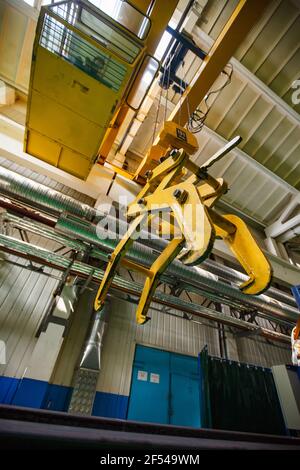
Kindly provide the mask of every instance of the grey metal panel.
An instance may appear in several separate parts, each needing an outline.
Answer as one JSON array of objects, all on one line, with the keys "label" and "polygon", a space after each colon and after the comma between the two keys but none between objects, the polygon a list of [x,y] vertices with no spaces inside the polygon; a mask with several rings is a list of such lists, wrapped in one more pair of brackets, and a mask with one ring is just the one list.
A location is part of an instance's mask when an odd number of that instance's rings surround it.
[{"label": "grey metal panel", "polygon": [[272,370],[278,394],[286,426],[289,429],[293,429],[300,430],[300,419],[299,396],[300,388],[299,381],[297,376],[297,372],[293,370],[288,370],[284,365],[272,367]]},{"label": "grey metal panel", "polygon": [[263,339],[259,338],[255,338],[236,338],[238,352],[240,361],[267,367],[271,367],[275,365],[286,364],[291,362],[291,352],[289,347],[278,343],[271,343]]},{"label": "grey metal panel", "polygon": [[234,361],[240,361],[240,359],[238,347],[236,339],[236,337],[233,333],[229,332],[228,328],[225,328],[226,342],[228,359],[230,359]]},{"label": "grey metal panel", "polygon": [[74,374],[74,371],[78,364],[79,357],[83,347],[86,335],[91,318],[93,299],[93,294],[87,290],[80,297],[78,304],[76,305],[70,328],[66,338],[62,346],[53,374],[52,373],[51,381],[58,385],[71,385]]},{"label": "grey metal panel", "polygon": [[[37,341],[35,334],[50,302],[53,293],[57,285],[57,279],[10,264],[4,260],[9,260],[24,265],[29,264],[24,259],[9,255],[3,253],[3,261],[0,262],[0,339],[5,341],[6,345],[6,356],[7,364],[0,366],[0,375],[4,375],[14,377],[22,377],[28,367],[32,351]],[[28,233],[29,241],[46,249],[52,250],[60,246],[51,240],[47,240],[42,237]],[[45,272],[57,277],[59,273],[50,268],[45,268]],[[20,235],[16,229],[13,229],[12,235],[20,238]],[[43,366],[43,361],[41,361],[41,369]]]},{"label": "grey metal panel", "polygon": [[56,280],[42,275],[4,262],[1,266],[0,273],[0,339],[6,342],[6,365],[0,365],[0,374],[12,377],[22,377],[29,363],[31,353],[36,342],[35,335],[39,324],[45,312],[57,282]]}]

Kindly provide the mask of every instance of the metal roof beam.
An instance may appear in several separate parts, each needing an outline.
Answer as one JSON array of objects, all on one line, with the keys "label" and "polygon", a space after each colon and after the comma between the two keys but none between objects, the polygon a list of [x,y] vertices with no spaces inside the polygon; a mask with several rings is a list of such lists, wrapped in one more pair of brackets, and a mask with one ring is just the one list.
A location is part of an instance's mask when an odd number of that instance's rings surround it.
[{"label": "metal roof beam", "polygon": [[189,101],[189,107],[182,106],[181,102],[177,104],[174,110],[168,120],[175,121],[184,126],[189,118],[189,114],[194,112],[223,69],[229,61],[251,28],[262,14],[264,10],[270,2],[267,0],[240,0],[238,4],[216,40],[212,45],[206,57],[203,61],[198,72],[182,97],[183,101]]},{"label": "metal roof beam", "polygon": [[[261,95],[270,103],[278,108],[282,114],[291,120],[295,124],[300,127],[300,115],[292,108],[279,96],[274,92],[264,83],[238,60],[235,58],[231,58],[230,62],[232,65],[235,73],[245,80]],[[206,49],[210,49],[214,43],[214,40],[201,29],[197,26],[194,27],[193,33],[199,44],[202,48]]]},{"label": "metal roof beam", "polygon": [[[258,171],[265,174],[269,178],[271,179],[279,185],[283,187],[291,194],[295,196],[299,194],[299,191],[277,175],[257,161],[248,154],[238,147],[231,151],[234,154],[242,160],[247,162],[247,163]],[[222,146],[228,141],[223,137],[207,126],[203,126],[203,131],[211,138],[217,142]]]}]

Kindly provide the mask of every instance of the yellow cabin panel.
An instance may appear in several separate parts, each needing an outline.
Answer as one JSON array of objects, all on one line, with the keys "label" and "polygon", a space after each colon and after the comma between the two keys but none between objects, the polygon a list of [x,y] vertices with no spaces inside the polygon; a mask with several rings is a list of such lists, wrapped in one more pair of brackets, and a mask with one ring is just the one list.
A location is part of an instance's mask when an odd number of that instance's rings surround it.
[{"label": "yellow cabin panel", "polygon": [[[142,52],[142,47],[120,32],[109,26],[99,13],[94,13],[87,2],[72,1],[41,10],[34,47],[26,123],[26,136],[24,144],[25,151],[53,165],[81,178],[87,177],[91,167],[96,160],[101,143],[116,111],[122,100],[135,70]],[[71,17],[71,9],[76,17]],[[106,34],[105,40],[100,36]]]},{"label": "yellow cabin panel", "polygon": [[100,139],[103,137],[106,129],[82,117],[63,105],[37,92],[33,91],[31,97],[31,108],[30,117],[27,125],[29,129],[35,130],[55,141],[62,146],[65,146],[78,152],[84,155],[91,160],[96,156]]},{"label": "yellow cabin panel", "polygon": [[[121,94],[99,82],[71,64],[43,48],[40,45],[37,50],[35,70],[32,87],[33,89],[68,108],[77,114],[99,125],[104,127],[108,125],[114,112],[116,99],[117,100]],[[126,69],[122,66],[124,76],[123,81],[126,77]]]},{"label": "yellow cabin panel", "polygon": [[58,164],[59,157],[61,150],[61,146],[54,141],[34,131],[29,131],[28,129],[26,138],[27,142],[27,152],[32,155],[39,158],[41,153],[41,149],[43,149],[44,160],[48,163],[53,164],[51,165],[57,166]]},{"label": "yellow cabin panel", "polygon": [[85,158],[77,152],[75,152],[64,147],[59,158],[59,168],[73,175],[83,179],[86,179],[90,171],[93,162]]}]

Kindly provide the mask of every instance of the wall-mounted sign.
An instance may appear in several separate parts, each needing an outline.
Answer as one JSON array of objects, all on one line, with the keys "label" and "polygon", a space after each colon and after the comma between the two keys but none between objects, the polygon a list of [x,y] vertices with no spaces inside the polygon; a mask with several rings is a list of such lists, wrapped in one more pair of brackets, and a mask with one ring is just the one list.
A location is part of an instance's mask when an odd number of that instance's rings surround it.
[{"label": "wall-mounted sign", "polygon": [[151,373],[150,376],[150,382],[155,383],[159,383],[160,381],[160,375],[155,373]]},{"label": "wall-mounted sign", "polygon": [[146,371],[139,370],[138,373],[137,379],[143,381],[147,381],[148,379],[148,372]]}]

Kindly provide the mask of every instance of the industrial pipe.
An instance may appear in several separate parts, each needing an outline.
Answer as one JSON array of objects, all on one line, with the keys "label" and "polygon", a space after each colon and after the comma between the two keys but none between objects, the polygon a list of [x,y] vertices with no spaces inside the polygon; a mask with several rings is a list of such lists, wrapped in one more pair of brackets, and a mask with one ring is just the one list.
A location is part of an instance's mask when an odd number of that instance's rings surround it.
[{"label": "industrial pipe", "polygon": [[[62,194],[46,186],[24,177],[4,168],[0,167],[0,192],[14,196],[18,196],[22,199],[30,202],[40,207],[45,207],[57,213],[68,212],[91,221],[98,221],[105,216],[106,220],[118,225],[120,233],[126,233],[127,227],[125,220],[116,219],[111,215],[105,214],[86,204],[78,202],[73,198]],[[214,272],[217,276],[224,277],[235,282],[239,281],[243,282],[247,279],[246,275],[227,267],[214,264],[209,260],[205,260],[201,266],[207,267],[210,272]],[[150,247],[161,252],[165,247],[167,242],[161,238],[155,236],[148,237],[148,232],[141,230],[141,243]],[[295,303],[292,297],[287,295],[272,287],[267,291],[272,297],[282,302],[295,306]]]},{"label": "industrial pipe", "polygon": [[[88,249],[90,255],[91,256],[103,260],[107,260],[107,252],[97,247],[92,248],[91,250],[87,248],[91,245],[88,245],[78,239],[71,238],[61,234],[56,231],[51,227],[49,228],[26,219],[20,218],[6,212],[1,215],[2,220],[7,223],[7,227],[16,227],[39,235],[55,241],[80,253],[84,253]],[[202,290],[189,285],[187,285],[187,289],[191,291],[209,298],[214,302],[226,303],[228,305],[239,310],[244,310],[246,307],[236,303],[231,299],[223,299],[217,292],[211,293],[206,290]],[[164,276],[161,278],[166,282],[173,283],[175,279]],[[269,320],[273,320],[273,317],[264,313],[258,315]],[[280,319],[280,323],[284,323],[289,325],[290,324]],[[86,240],[90,243],[92,240]],[[7,236],[10,233],[6,233]]]},{"label": "industrial pipe", "polygon": [[[52,189],[16,174],[4,168],[0,168],[0,191],[13,196],[16,195],[41,207],[45,207],[60,213],[66,211],[89,220],[98,220],[105,214],[100,214],[97,210],[75,200]],[[199,288],[210,289],[218,292],[225,297],[229,297],[261,311],[282,318],[297,320],[299,315],[296,309],[265,296],[247,296],[236,288],[220,282],[217,277],[201,268],[197,267],[187,267],[179,261],[175,260],[165,273],[176,277],[189,284]],[[59,229],[70,230],[72,236],[80,237],[88,234],[89,242],[101,247],[111,252],[119,240],[107,238],[107,231],[98,230],[98,237],[94,226],[67,220],[61,217],[57,225]],[[146,265],[152,263],[155,257],[152,249],[142,245],[136,242],[128,254],[132,260]],[[156,247],[159,252],[165,244],[165,240],[157,238],[153,239],[145,237],[142,242]],[[126,222],[118,220],[119,225]]]},{"label": "industrial pipe", "polygon": [[73,383],[73,390],[68,410],[69,412],[76,413],[91,414],[94,401],[99,374],[101,367],[101,354],[103,339],[106,329],[109,310],[109,303],[107,302],[100,312],[94,313],[91,326],[86,339],[83,351],[79,360],[79,367],[74,374]]},{"label": "industrial pipe", "polygon": [[[231,326],[246,330],[255,332],[271,339],[282,341],[290,343],[290,337],[274,331],[274,332],[248,322],[202,306],[198,305],[159,291],[156,292],[153,298],[153,302],[193,315],[202,317]],[[0,245],[5,252],[28,259],[64,272],[69,265],[70,259],[34,245],[0,234]],[[89,279],[98,282],[102,280],[104,272],[100,269],[95,269],[94,267],[78,261],[74,261],[69,273],[84,279]],[[138,282],[133,283],[122,278],[116,274],[111,288],[139,298],[142,288]]]},{"label": "industrial pipe", "polygon": [[100,371],[101,367],[101,352],[103,344],[103,339],[107,328],[108,314],[108,308],[109,302],[106,302],[104,308],[94,314],[91,327],[86,340],[84,350],[81,358],[79,367],[82,368],[91,370]]},{"label": "industrial pipe", "polygon": [[[299,316],[298,310],[288,305],[283,304],[265,295],[256,296],[246,295],[237,288],[219,281],[218,277],[210,273],[199,267],[193,267],[187,266],[175,259],[165,272],[165,275],[169,275],[197,288],[204,289],[208,288],[221,294],[226,298],[230,297],[260,311],[282,318],[293,320],[297,320]],[[97,227],[97,229],[91,225],[87,226],[74,218],[62,215],[59,219],[56,225],[57,230],[69,235],[83,237],[83,239],[109,252],[113,251],[118,242],[116,238],[108,237],[109,231]],[[144,246],[138,242],[134,242],[133,246],[128,252],[128,258],[138,264],[149,266],[154,262],[156,255],[151,248]]]},{"label": "industrial pipe", "polygon": [[12,196],[12,197],[17,196],[22,200],[29,201],[36,205],[41,206],[57,213],[65,212],[69,212],[86,219],[90,221],[98,218],[97,210],[86,204],[79,202],[72,198],[46,186],[29,179],[0,166],[0,192]]}]

